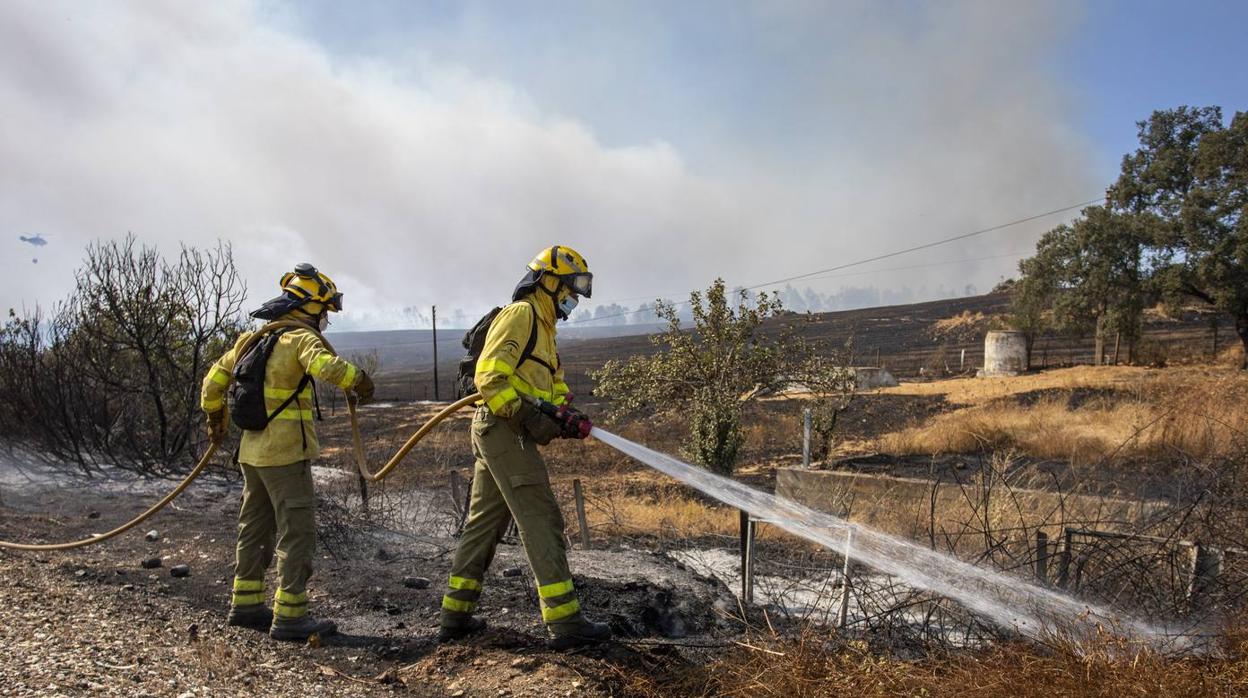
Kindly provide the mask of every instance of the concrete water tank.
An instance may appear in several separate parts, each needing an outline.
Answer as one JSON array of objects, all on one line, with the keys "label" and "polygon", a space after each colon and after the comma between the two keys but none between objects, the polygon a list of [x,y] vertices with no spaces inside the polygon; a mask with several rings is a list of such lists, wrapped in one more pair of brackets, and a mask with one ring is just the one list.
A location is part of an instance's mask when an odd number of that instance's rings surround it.
[{"label": "concrete water tank", "polygon": [[1014,376],[1026,371],[1028,366],[1028,352],[1026,336],[1022,331],[990,331],[986,334],[984,352],[984,367],[979,371],[979,376]]}]

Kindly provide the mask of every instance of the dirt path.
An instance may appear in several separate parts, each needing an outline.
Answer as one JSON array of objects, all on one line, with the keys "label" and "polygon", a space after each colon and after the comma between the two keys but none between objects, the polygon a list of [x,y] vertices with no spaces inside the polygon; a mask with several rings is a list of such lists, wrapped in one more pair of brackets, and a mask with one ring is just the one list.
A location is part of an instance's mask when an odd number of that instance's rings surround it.
[{"label": "dirt path", "polygon": [[[360,695],[454,695],[477,696],[626,695],[635,676],[663,674],[703,660],[710,649],[620,643],[567,655],[546,651],[534,593],[519,546],[501,546],[482,599],[482,612],[492,629],[468,642],[439,646],[433,639],[448,559],[428,546],[386,541],[383,553],[371,541],[351,548],[351,558],[321,556],[310,589],[312,612],[338,621],[341,633],[316,646],[272,641],[262,633],[225,626],[238,494],[235,484],[219,481],[197,483],[183,498],[141,527],[161,533],[154,543],[137,531],[97,546],[63,553],[0,553],[0,648],[0,695]],[[725,603],[725,590],[660,558],[637,551],[573,551],[572,564],[585,606],[627,639],[702,644],[735,632],[714,610]],[[0,514],[0,537],[9,540],[60,540],[90,535],[126,518],[164,484],[142,487],[105,487],[79,482],[75,486],[40,490],[5,488]],[[404,577],[429,578],[429,588],[408,588]],[[190,564],[190,577],[172,578],[171,566]],[[143,569],[140,562],[159,556],[160,568]],[[508,567],[520,570],[516,576],[501,576]]]}]

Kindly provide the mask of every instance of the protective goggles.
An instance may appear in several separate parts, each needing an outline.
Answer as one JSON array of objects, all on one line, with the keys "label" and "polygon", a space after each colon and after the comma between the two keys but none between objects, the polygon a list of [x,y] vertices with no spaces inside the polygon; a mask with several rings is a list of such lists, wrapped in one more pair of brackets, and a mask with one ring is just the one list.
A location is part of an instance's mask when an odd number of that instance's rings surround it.
[{"label": "protective goggles", "polygon": [[592,297],[592,282],[593,274],[588,272],[578,273],[561,275],[560,278],[565,285],[576,295],[588,298]]}]

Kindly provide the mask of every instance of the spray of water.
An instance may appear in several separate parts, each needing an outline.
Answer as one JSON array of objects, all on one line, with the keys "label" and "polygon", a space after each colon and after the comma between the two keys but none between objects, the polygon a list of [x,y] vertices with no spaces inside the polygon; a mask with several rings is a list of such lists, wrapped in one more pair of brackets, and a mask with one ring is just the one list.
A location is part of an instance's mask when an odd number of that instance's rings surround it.
[{"label": "spray of water", "polygon": [[893,576],[908,585],[928,590],[955,600],[984,618],[1032,637],[1067,637],[1085,639],[1094,636],[1099,628],[1161,648],[1164,643],[1171,649],[1186,649],[1186,641],[1164,629],[1014,578],[970,564],[961,560],[753,488],[686,463],[596,427],[590,434],[605,444],[724,503],[844,555],[852,532],[852,558]]}]

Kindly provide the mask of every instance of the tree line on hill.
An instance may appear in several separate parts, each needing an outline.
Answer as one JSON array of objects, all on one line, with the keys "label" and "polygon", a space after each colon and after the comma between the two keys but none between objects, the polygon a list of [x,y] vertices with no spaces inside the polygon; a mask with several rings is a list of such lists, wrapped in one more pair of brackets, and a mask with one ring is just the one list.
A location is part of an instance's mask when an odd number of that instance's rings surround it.
[{"label": "tree line on hill", "polygon": [[1117,180],[1108,188],[1104,204],[1085,208],[1075,221],[1054,227],[1039,240],[1034,255],[1020,262],[1020,278],[1008,284],[1013,294],[1013,325],[1033,338],[1048,330],[1095,335],[1095,362],[1104,363],[1108,337],[1125,342],[1130,360],[1134,360],[1142,329],[1143,310],[1160,303],[1173,310],[1194,304],[1229,315],[1244,349],[1248,369],[1248,203],[1248,112],[1239,112],[1225,125],[1220,107],[1183,107],[1157,111],[1138,125],[1139,149],[1124,156]]}]

